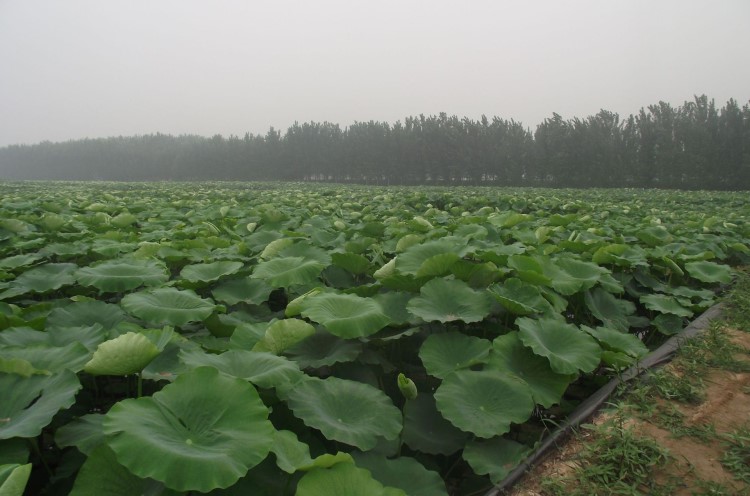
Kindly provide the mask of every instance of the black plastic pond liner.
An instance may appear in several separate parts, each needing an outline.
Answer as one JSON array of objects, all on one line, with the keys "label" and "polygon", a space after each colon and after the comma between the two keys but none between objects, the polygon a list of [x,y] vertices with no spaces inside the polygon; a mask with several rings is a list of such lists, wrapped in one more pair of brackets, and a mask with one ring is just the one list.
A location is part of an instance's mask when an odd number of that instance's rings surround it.
[{"label": "black plastic pond liner", "polygon": [[542,442],[535,452],[528,457],[509,474],[503,481],[488,492],[483,496],[497,496],[508,490],[546,454],[562,438],[593,415],[610,397],[620,384],[637,377],[651,368],[669,362],[680,346],[686,341],[705,331],[711,322],[721,316],[723,304],[719,303],[711,307],[688,325],[679,333],[668,340],[637,363],[599,389],[591,396],[582,402],[560,426]]}]

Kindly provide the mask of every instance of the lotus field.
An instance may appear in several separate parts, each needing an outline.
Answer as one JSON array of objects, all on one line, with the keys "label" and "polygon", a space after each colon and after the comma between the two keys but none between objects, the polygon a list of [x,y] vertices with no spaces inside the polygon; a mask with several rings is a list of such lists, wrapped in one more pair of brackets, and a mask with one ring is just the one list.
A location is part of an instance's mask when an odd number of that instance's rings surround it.
[{"label": "lotus field", "polygon": [[750,261],[750,210],[745,193],[461,188],[369,188],[350,186],[235,183],[149,184],[81,183],[0,183],[0,494],[165,495],[207,493],[218,495],[370,496],[484,494],[525,457],[544,434],[596,387],[636,360],[715,302],[718,290],[732,280],[732,267]]}]

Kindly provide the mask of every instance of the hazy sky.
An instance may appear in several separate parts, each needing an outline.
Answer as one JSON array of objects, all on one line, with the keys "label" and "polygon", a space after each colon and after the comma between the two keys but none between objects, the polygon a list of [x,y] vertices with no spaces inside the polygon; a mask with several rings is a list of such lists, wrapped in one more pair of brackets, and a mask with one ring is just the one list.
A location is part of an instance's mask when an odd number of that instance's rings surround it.
[{"label": "hazy sky", "polygon": [[477,118],[483,114],[519,120],[532,129],[554,111],[566,118],[591,115],[603,107],[625,116],[662,99],[677,106],[695,94],[708,94],[721,106],[732,96],[742,105],[750,101],[750,0],[445,1],[269,0],[0,0],[0,144],[153,133],[223,135],[266,132],[271,125],[284,130],[295,121],[331,121],[344,125],[363,120],[397,121],[409,115],[445,113]]}]

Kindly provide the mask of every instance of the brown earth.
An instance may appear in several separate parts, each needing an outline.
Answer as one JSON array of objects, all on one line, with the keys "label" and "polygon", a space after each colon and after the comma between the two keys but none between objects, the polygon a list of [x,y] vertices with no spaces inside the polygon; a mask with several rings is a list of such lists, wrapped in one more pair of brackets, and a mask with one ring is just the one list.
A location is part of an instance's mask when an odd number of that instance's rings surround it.
[{"label": "brown earth", "polygon": [[[725,447],[721,440],[722,436],[741,427],[750,427],[750,373],[739,373],[713,368],[707,368],[701,378],[704,385],[705,400],[698,405],[694,405],[658,399],[658,406],[672,406],[683,414],[683,426],[690,428],[713,428],[715,435],[703,437],[686,435],[679,437],[648,419],[647,415],[635,413],[624,423],[638,435],[651,437],[661,446],[669,451],[670,457],[668,462],[654,471],[655,481],[671,481],[673,495],[716,494],[750,494],[750,486],[738,480],[722,466],[721,460]],[[571,479],[582,461],[579,453],[584,445],[594,434],[589,430],[581,429],[528,473],[508,494],[515,496],[531,496],[546,495],[540,483],[546,479]],[[724,329],[731,342],[745,349],[733,355],[736,360],[747,360],[750,349],[750,333],[732,329]],[[604,410],[590,421],[595,425],[603,425],[612,414]],[[721,484],[725,492],[710,492],[707,483]],[[678,372],[679,365],[669,364],[672,370]]]}]

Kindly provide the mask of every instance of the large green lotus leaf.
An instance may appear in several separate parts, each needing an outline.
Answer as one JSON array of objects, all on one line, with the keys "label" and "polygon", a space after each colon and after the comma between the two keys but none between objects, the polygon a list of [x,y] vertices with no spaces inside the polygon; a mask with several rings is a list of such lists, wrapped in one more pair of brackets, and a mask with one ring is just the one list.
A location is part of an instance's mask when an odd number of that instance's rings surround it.
[{"label": "large green lotus leaf", "polygon": [[352,362],[363,352],[362,343],[355,340],[345,340],[337,337],[323,330],[320,330],[313,335],[286,350],[285,354],[298,363],[301,368],[318,368],[344,362]]},{"label": "large green lotus leaf", "polygon": [[530,389],[534,401],[547,409],[560,401],[569,384],[575,379],[576,375],[559,374],[553,371],[547,359],[535,354],[521,342],[518,332],[514,331],[498,337],[493,341],[493,348],[484,370],[493,370],[516,377],[526,383]]},{"label": "large green lotus leaf", "polygon": [[210,316],[216,306],[211,301],[200,297],[190,290],[178,290],[174,288],[161,288],[159,289],[128,294],[121,301],[122,307],[131,314],[139,318],[154,324],[180,326],[190,322],[203,320]]},{"label": "large green lotus leaf", "polygon": [[23,496],[32,468],[32,464],[23,464],[25,465],[15,464],[10,464],[0,465],[0,496]]},{"label": "large green lotus leaf", "polygon": [[69,496],[100,496],[105,494],[109,496],[140,496],[144,495],[157,496],[177,495],[178,494],[165,489],[162,483],[152,480],[140,478],[133,474],[118,462],[114,453],[106,444],[102,444],[94,450],[81,467]]},{"label": "large green lotus leaf", "polygon": [[419,356],[427,372],[431,375],[443,379],[455,371],[468,368],[475,365],[486,362],[492,345],[488,340],[455,332],[430,335],[420,347]]},{"label": "large green lotus leaf", "polygon": [[520,330],[519,336],[524,345],[532,349],[535,354],[546,357],[550,363],[552,370],[560,374],[575,374],[579,372],[592,372],[600,363],[602,350],[593,338],[573,325],[554,319],[547,318],[536,320],[528,318],[520,318],[516,321]]},{"label": "large green lotus leaf", "polygon": [[76,342],[72,342],[65,346],[53,346],[41,344],[33,345],[5,347],[0,347],[0,357],[7,360],[18,359],[26,361],[39,371],[58,372],[64,370],[71,370],[75,372],[81,371],[86,363],[91,358],[91,353],[86,347],[81,344]]},{"label": "large green lotus leaf", "polygon": [[414,298],[408,303],[407,308],[414,315],[426,321],[439,321],[443,323],[455,321],[462,321],[468,323],[481,321],[489,314],[491,307],[491,302],[486,292],[475,291],[462,281],[458,280],[451,280],[439,278],[430,280],[420,290],[420,296]]},{"label": "large green lotus leaf", "polygon": [[632,362],[645,356],[649,351],[643,342],[635,335],[604,327],[600,327],[592,328],[584,325],[580,328],[595,338],[605,350],[622,353],[630,357]]},{"label": "large green lotus leaf", "polygon": [[600,288],[595,288],[584,293],[584,300],[587,307],[595,317],[607,326],[623,332],[627,332],[630,326],[628,317],[634,314],[636,309],[635,305],[630,301],[623,299],[618,299],[612,294]]},{"label": "large green lotus leaf", "polygon": [[106,339],[106,333],[102,326],[98,324],[94,324],[90,326],[60,327],[52,329],[48,329],[48,332],[37,331],[29,328],[10,328],[0,333],[0,344],[8,346],[17,346],[40,345],[57,346],[61,347],[76,341],[88,349],[93,351],[99,343]]},{"label": "large green lotus leaf", "polygon": [[366,274],[370,269],[370,261],[365,257],[359,254],[349,253],[332,253],[331,258],[333,264],[346,270],[356,275]]},{"label": "large green lotus leaf", "polygon": [[3,393],[3,399],[0,403],[0,439],[7,439],[15,437],[23,437],[30,438],[39,435],[44,427],[48,425],[59,410],[70,407],[75,402],[75,394],[82,387],[73,371],[65,370],[51,376],[34,375],[29,377],[0,373],[0,389]]},{"label": "large green lotus leaf", "polygon": [[49,263],[29,270],[18,276],[13,282],[13,286],[20,288],[26,292],[30,292],[43,293],[61,288],[63,286],[75,283],[74,273],[78,267],[74,264],[70,263]]},{"label": "large green lotus leaf", "polygon": [[695,262],[690,262],[685,264],[685,268],[691,277],[706,283],[721,283],[728,284],[731,280],[731,269],[728,265],[723,265],[708,261],[697,261]]},{"label": "large green lotus leaf", "polygon": [[648,294],[640,297],[640,300],[646,308],[666,314],[672,314],[681,317],[691,317],[694,313],[680,304],[677,299],[671,296],[662,294]]},{"label": "large green lotus leaf", "polygon": [[548,259],[547,263],[543,265],[546,274],[551,280],[552,287],[562,294],[567,295],[573,294],[579,291],[586,290],[591,288],[598,283],[603,275],[609,273],[607,269],[600,267],[594,263],[568,258],[559,258],[553,261]]},{"label": "large green lotus leaf", "polygon": [[413,318],[406,308],[409,301],[413,295],[409,293],[396,291],[390,291],[383,293],[378,293],[371,298],[377,302],[391,321],[390,325],[395,326],[406,324]]},{"label": "large green lotus leaf", "polygon": [[118,305],[110,304],[100,301],[83,301],[73,303],[60,308],[56,308],[51,311],[47,319],[48,327],[65,327],[88,326],[96,324],[100,324],[105,330],[113,328],[125,320],[126,316],[122,309]]},{"label": "large green lotus leaf", "polygon": [[652,247],[656,247],[665,245],[671,242],[673,238],[671,234],[667,230],[667,229],[661,226],[652,226],[649,227],[638,229],[635,234],[641,241]]},{"label": "large green lotus leaf", "polygon": [[271,323],[266,330],[264,335],[253,347],[253,351],[264,352],[269,352],[276,355],[283,353],[286,349],[302,341],[315,333],[315,328],[307,322],[297,319],[283,319]]},{"label": "large green lotus leaf", "polygon": [[278,255],[280,251],[289,246],[293,244],[295,240],[292,238],[279,238],[281,239],[276,239],[267,244],[266,246],[259,256],[259,258],[265,260],[270,259]]},{"label": "large green lotus leaf", "polygon": [[382,391],[363,383],[331,377],[322,380],[313,378],[300,382],[288,394],[288,406],[306,425],[320,430],[327,439],[345,443],[366,451],[375,447],[379,438],[395,439],[402,430],[402,414]]},{"label": "large green lotus leaf", "polygon": [[124,400],[114,405],[106,416],[103,425],[108,444],[115,453],[118,461],[136,475],[143,478],[154,478],[174,490],[207,492],[213,489],[229,487],[267,456],[273,443],[273,427],[267,419],[268,412],[253,386],[246,381],[228,376],[211,367],[200,367],[178,377],[175,381],[150,397]]},{"label": "large green lotus leaf", "polygon": [[289,257],[280,257],[259,263],[252,274],[251,278],[264,280],[273,287],[281,287],[286,288],[290,286],[308,284],[316,281],[318,277],[326,265],[318,261],[311,259],[306,259],[302,257],[291,256]]},{"label": "large green lotus leaf", "polygon": [[389,459],[380,454],[372,452],[365,453],[355,452],[353,457],[357,466],[369,470],[374,478],[384,485],[401,489],[410,496],[448,496],[445,484],[438,473],[427,469],[423,465],[413,458],[407,457],[400,457],[393,459]]},{"label": "large green lotus leaf", "polygon": [[276,457],[277,466],[286,473],[293,473],[302,467],[308,466],[313,463],[308,445],[298,440],[296,433],[286,430],[279,430],[274,432],[274,442],[271,451]]},{"label": "large green lotus leaf", "polygon": [[536,285],[551,285],[551,280],[544,273],[543,267],[538,260],[531,256],[527,255],[512,255],[508,257],[507,266],[514,270],[519,278],[524,281]]},{"label": "large green lotus leaf", "polygon": [[180,359],[190,367],[211,366],[229,375],[249,381],[259,387],[266,388],[274,388],[291,386],[301,379],[303,375],[296,363],[270,353],[242,350],[230,350],[219,355],[206,353],[199,350],[183,350],[180,354]]},{"label": "large green lotus leaf", "polygon": [[444,275],[449,272],[452,265],[460,259],[460,254],[464,246],[457,242],[452,240],[438,239],[409,247],[395,259],[395,269],[402,274],[407,274],[419,277]]},{"label": "large green lotus leaf", "polygon": [[34,263],[43,258],[41,254],[35,253],[31,253],[29,254],[24,254],[7,257],[0,260],[0,269],[15,269],[28,266]]},{"label": "large green lotus leaf", "polygon": [[217,300],[232,305],[242,302],[258,305],[268,300],[270,293],[274,289],[262,280],[256,279],[245,278],[229,280],[219,285],[212,290],[212,295]]},{"label": "large green lotus leaf", "polygon": [[132,259],[130,260],[111,260],[95,265],[78,269],[74,275],[79,283],[85,286],[93,286],[103,292],[125,292],[143,286],[158,286],[169,280],[169,273],[164,265],[153,260],[144,260]]},{"label": "large green lotus leaf", "polygon": [[218,261],[216,262],[188,265],[183,268],[180,273],[181,278],[190,282],[210,282],[218,280],[222,277],[236,273],[243,267],[243,263],[234,261]]},{"label": "large green lotus leaf", "polygon": [[310,471],[301,478],[294,496],[406,496],[405,492],[392,488],[387,488],[373,478],[368,470],[359,468],[352,463],[339,463],[329,468],[317,468]]},{"label": "large green lotus leaf", "polygon": [[280,256],[285,257],[301,257],[307,260],[314,260],[326,266],[330,265],[332,260],[327,251],[305,242],[300,241],[282,249],[279,253]]},{"label": "large green lotus leaf", "polygon": [[461,455],[467,462],[475,473],[479,475],[489,475],[491,481],[495,484],[500,484],[505,478],[531,451],[529,447],[511,440],[499,437],[488,440],[474,440],[468,443]]},{"label": "large green lotus leaf", "polygon": [[504,281],[502,285],[496,285],[489,288],[489,292],[502,306],[515,315],[547,314],[554,313],[554,310],[550,304],[541,294],[540,290],[535,286],[524,282],[517,278],[509,278]]},{"label": "large green lotus leaf", "polygon": [[503,434],[509,431],[511,423],[521,423],[527,421],[534,409],[534,400],[527,384],[515,378],[492,371],[459,371],[448,376],[438,388],[435,393],[436,406],[444,417],[461,430],[472,433],[478,437],[489,438]]},{"label": "large green lotus leaf", "polygon": [[82,453],[89,456],[93,450],[104,442],[103,423],[104,415],[100,414],[88,414],[73,420],[62,426],[55,431],[55,443],[60,447],[67,447],[74,446]]},{"label": "large green lotus leaf", "polygon": [[104,342],[99,345],[92,358],[84,367],[84,371],[93,375],[112,375],[123,376],[141,372],[160,352],[159,348],[143,334],[133,332],[129,332]]},{"label": "large green lotus leaf", "polygon": [[679,333],[682,329],[684,325],[684,318],[677,315],[669,314],[659,314],[654,318],[652,322],[659,332],[665,335],[670,336]]},{"label": "large green lotus leaf", "polygon": [[302,303],[302,315],[322,325],[332,334],[345,339],[351,339],[371,335],[388,325],[390,320],[381,307],[375,300],[350,294],[321,293],[307,298]]}]

